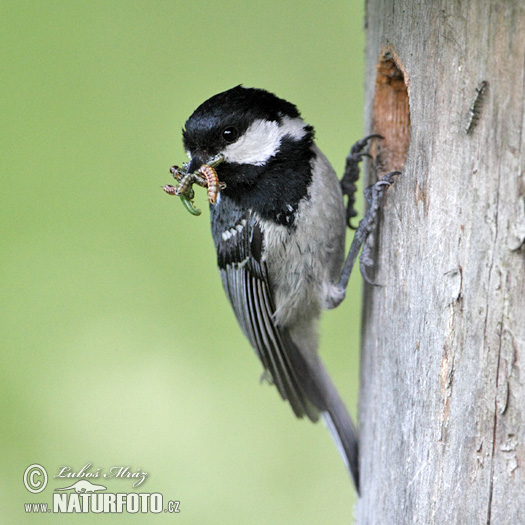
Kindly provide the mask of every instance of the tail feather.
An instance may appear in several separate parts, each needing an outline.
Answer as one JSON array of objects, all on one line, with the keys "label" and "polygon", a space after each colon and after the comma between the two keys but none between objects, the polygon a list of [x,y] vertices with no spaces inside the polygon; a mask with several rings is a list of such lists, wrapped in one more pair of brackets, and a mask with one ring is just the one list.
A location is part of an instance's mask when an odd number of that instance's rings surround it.
[{"label": "tail feather", "polygon": [[345,405],[338,393],[335,387],[321,361],[319,359],[319,364],[316,375],[317,379],[321,381],[320,389],[323,394],[324,400],[325,410],[322,411],[321,416],[324,424],[329,431],[348,470],[354,482],[357,491],[359,494],[358,440],[356,427],[352,421]]},{"label": "tail feather", "polygon": [[[354,482],[357,491],[359,494],[358,445],[357,431],[346,408],[320,358],[316,355],[306,357],[288,335],[285,332],[285,348],[289,357],[301,388],[301,394],[305,400],[304,405],[311,403],[320,414],[336,445],[347,467]],[[313,421],[317,421],[317,415],[309,412],[305,413]]]},{"label": "tail feather", "polygon": [[322,413],[322,421],[330,433],[335,444],[353,480],[358,494],[360,490],[359,483],[358,454],[358,443],[355,428],[345,409],[343,413],[336,411]]}]

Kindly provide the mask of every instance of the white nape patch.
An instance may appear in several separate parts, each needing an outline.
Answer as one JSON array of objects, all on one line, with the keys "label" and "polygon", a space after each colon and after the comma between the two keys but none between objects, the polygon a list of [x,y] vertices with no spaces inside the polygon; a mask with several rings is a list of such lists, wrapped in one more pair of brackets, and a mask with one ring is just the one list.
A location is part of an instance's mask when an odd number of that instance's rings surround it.
[{"label": "white nape patch", "polygon": [[281,132],[283,137],[288,136],[292,138],[297,141],[301,140],[305,136],[306,132],[305,128],[306,124],[301,118],[297,118],[283,117],[280,127]]},{"label": "white nape patch", "polygon": [[266,161],[278,152],[281,142],[284,137],[289,137],[297,141],[303,138],[306,134],[305,123],[302,119],[298,118],[283,117],[281,124],[275,121],[270,121],[259,119],[253,122],[242,136],[234,143],[227,146],[223,151],[226,161],[241,164],[263,165]]}]

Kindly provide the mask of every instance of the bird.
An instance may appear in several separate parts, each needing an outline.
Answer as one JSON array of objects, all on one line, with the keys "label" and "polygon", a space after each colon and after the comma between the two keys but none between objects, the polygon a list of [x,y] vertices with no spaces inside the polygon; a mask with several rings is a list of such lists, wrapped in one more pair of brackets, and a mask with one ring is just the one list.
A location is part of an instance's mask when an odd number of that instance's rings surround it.
[{"label": "bird", "polygon": [[[371,220],[357,231],[349,256],[345,261],[345,238],[347,223],[356,212],[353,208],[357,165],[371,136],[357,143],[347,159],[346,179],[340,182],[330,163],[315,143],[314,128],[303,120],[296,106],[266,90],[239,85],[213,96],[198,106],[187,120],[182,131],[183,145],[189,160],[185,167],[187,173],[192,174],[212,164],[221,183],[221,190],[210,206],[211,227],[222,284],[240,326],[262,364],[265,378],[276,387],[281,397],[289,403],[296,417],[317,422],[321,417],[331,434],[359,493],[359,483],[357,430],[318,353],[318,322],[322,311],[336,307],[345,297],[349,275],[359,249],[369,234]],[[381,193],[391,184],[391,179],[376,184],[373,199],[376,214]],[[342,193],[345,188],[350,200],[346,210]]]}]

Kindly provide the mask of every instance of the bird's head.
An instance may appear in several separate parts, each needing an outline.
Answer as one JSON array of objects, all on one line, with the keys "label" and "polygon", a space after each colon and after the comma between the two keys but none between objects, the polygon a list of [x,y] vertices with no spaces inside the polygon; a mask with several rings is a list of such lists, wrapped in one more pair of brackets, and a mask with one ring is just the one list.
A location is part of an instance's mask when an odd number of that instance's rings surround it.
[{"label": "bird's head", "polygon": [[286,161],[299,165],[310,160],[312,156],[310,150],[313,139],[313,128],[303,121],[295,105],[284,100],[265,90],[238,86],[214,96],[202,103],[187,120],[183,132],[183,145],[190,159],[188,171],[193,172],[210,159],[221,154],[224,159],[217,169],[220,180],[227,184],[227,192],[233,194],[237,191],[244,191],[253,186],[272,169]]}]

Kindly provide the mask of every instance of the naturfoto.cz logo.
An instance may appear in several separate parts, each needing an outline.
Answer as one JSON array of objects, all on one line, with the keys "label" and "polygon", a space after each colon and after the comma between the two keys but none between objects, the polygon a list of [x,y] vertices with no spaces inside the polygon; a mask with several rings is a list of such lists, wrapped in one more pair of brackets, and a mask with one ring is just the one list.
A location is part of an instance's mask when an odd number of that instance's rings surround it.
[{"label": "naturfoto.cz logo", "polygon": [[[108,479],[127,479],[135,481],[132,486],[136,487],[144,482],[148,474],[138,469],[134,471],[129,467],[111,467],[105,474],[100,467],[95,473],[90,470],[91,464],[87,463],[80,471],[75,472],[69,467],[60,467],[54,478],[67,478],[71,481],[67,486],[54,488],[51,503],[24,503],[25,513],[92,513],[96,514],[123,513],[180,513],[180,502],[176,500],[170,500],[165,503],[162,493],[115,492],[106,492],[107,486],[91,482],[88,478],[95,479],[99,478]],[[24,471],[24,484],[27,490],[34,494],[41,493],[46,487],[48,483],[48,475],[46,469],[38,464],[33,464]],[[71,483],[74,479],[78,480]]]}]

